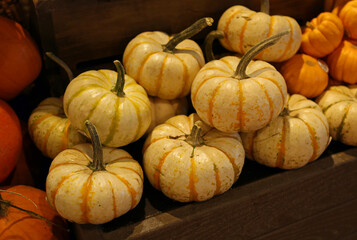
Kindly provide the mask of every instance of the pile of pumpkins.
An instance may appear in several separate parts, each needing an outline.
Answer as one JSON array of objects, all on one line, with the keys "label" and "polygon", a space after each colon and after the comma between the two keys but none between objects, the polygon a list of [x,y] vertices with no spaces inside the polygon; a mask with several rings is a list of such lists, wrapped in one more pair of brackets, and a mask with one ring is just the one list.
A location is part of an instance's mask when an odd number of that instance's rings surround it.
[{"label": "pile of pumpkins", "polygon": [[[76,223],[102,224],[120,216],[137,206],[143,193],[144,174],[152,186],[168,197],[180,202],[205,201],[230,189],[238,179],[246,158],[267,166],[288,169],[300,168],[319,158],[329,145],[331,138],[348,145],[357,146],[356,135],[357,88],[353,84],[357,83],[357,76],[353,74],[357,49],[357,0],[353,0],[344,5],[342,9],[322,13],[302,27],[291,16],[270,16],[267,1],[262,1],[262,12],[255,12],[243,6],[234,6],[226,10],[218,21],[216,32],[220,33],[219,42],[230,54],[219,59],[206,60],[201,47],[190,38],[207,27],[212,26],[214,20],[208,17],[200,19],[178,34],[171,35],[158,31],[140,33],[127,44],[122,61],[114,60],[115,71],[107,69],[85,71],[70,81],[62,98],[46,98],[33,111],[28,122],[28,128],[31,138],[42,153],[53,160],[49,169],[46,184],[47,201],[63,218]],[[140,139],[146,138],[142,149],[142,165],[121,148]],[[52,54],[46,54],[70,72],[67,66]],[[188,112],[189,104],[193,107],[194,113]]]}]

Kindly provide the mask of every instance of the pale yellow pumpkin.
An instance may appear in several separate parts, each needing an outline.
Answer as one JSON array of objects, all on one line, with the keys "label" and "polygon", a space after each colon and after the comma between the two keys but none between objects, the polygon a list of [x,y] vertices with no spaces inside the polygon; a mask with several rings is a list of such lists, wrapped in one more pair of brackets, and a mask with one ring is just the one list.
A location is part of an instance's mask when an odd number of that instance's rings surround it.
[{"label": "pale yellow pumpkin", "polygon": [[289,97],[286,107],[279,116],[272,121],[269,125],[257,131],[246,133],[241,133],[243,144],[247,158],[254,160],[261,164],[271,167],[276,167],[284,169],[293,169],[302,167],[318,158],[326,149],[330,141],[328,122],[320,107],[314,102],[299,94],[294,94]]},{"label": "pale yellow pumpkin", "polygon": [[334,140],[339,141],[343,143],[348,145],[357,146],[357,98],[355,86],[350,87],[340,85],[342,86],[332,86],[319,96],[315,101],[319,104],[328,120],[330,130],[330,134]]},{"label": "pale yellow pumpkin", "polygon": [[242,170],[245,155],[239,134],[237,133],[224,133],[203,123],[196,113],[194,113],[188,116],[182,115],[175,116],[169,119],[164,123],[157,126],[146,139],[143,150],[143,165],[147,178],[154,187],[170,198],[181,202],[200,201],[204,201],[209,199],[216,195],[226,192],[237,180]]},{"label": "pale yellow pumpkin", "polygon": [[153,97],[149,96],[152,111],[151,114],[151,123],[146,133],[150,133],[153,129],[156,126],[163,123],[170,118],[177,115],[186,115],[188,111],[188,102],[186,97],[170,100],[162,99],[157,97]]},{"label": "pale yellow pumpkin", "polygon": [[197,113],[204,122],[224,132],[247,132],[257,130],[265,126],[275,118],[276,118],[283,109],[287,99],[287,87],[283,76],[270,64],[261,60],[251,61],[251,58],[261,50],[260,46],[267,47],[269,42],[272,44],[282,35],[275,35],[267,40],[257,45],[241,58],[230,56],[208,62],[199,72],[193,82],[191,93],[191,98],[193,106]]},{"label": "pale yellow pumpkin", "polygon": [[52,159],[60,152],[64,150],[80,143],[84,143],[88,141],[88,138],[82,134],[70,123],[69,119],[65,116],[63,108],[63,102],[62,98],[49,97],[40,102],[40,103],[32,112],[28,121],[28,128],[29,134],[38,149],[41,151],[43,155]]},{"label": "pale yellow pumpkin", "polygon": [[80,144],[75,146],[71,149],[67,149],[58,154],[52,162],[49,171],[46,181],[46,189],[47,199],[50,204],[61,216],[69,221],[81,224],[102,224],[120,216],[137,206],[141,198],[143,190],[143,172],[139,163],[133,159],[129,153],[121,149],[105,147],[102,148],[94,126],[91,124],[89,131],[92,140],[92,144]]},{"label": "pale yellow pumpkin", "polygon": [[67,87],[64,96],[64,110],[69,119],[74,126],[84,132],[86,132],[85,121],[90,120],[96,127],[103,145],[111,147],[117,147],[124,146],[139,139],[147,130],[151,122],[151,106],[145,89],[141,86],[132,78],[125,74],[121,65],[117,62],[118,72],[105,69],[96,71],[92,70],[82,73],[71,81]]},{"label": "pale yellow pumpkin", "polygon": [[236,52],[244,55],[249,49],[260,42],[260,41],[278,33],[286,31],[290,31],[290,33],[282,38],[274,45],[266,49],[256,56],[257,59],[272,62],[281,62],[289,59],[297,52],[300,46],[302,37],[301,29],[296,20],[290,17],[286,16],[275,15],[271,16],[267,13],[263,12],[255,12],[242,5],[238,5],[228,8],[221,16],[218,23],[217,29],[224,33],[224,38],[219,40],[223,47],[230,51]]},{"label": "pale yellow pumpkin", "polygon": [[126,47],[123,56],[123,63],[128,75],[132,77],[141,85],[142,85],[150,96],[155,96],[169,100],[183,97],[189,94],[192,82],[199,69],[205,64],[203,53],[199,45],[193,40],[187,39],[205,27],[212,24],[213,19],[209,18],[203,18],[190,27],[188,31],[184,31],[173,37],[163,32],[157,31],[141,33],[131,40]]}]

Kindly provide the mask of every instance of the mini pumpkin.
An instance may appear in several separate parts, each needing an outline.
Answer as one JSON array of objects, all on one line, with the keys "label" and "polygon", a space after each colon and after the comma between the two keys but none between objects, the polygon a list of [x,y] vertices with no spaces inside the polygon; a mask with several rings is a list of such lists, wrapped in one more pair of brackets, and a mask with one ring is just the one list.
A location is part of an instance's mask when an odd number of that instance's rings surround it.
[{"label": "mini pumpkin", "polygon": [[140,164],[132,158],[130,154],[122,149],[102,147],[95,126],[86,120],[86,125],[91,136],[92,144],[80,144],[75,146],[71,149],[67,149],[58,154],[52,162],[49,171],[46,181],[46,188],[47,198],[51,206],[55,208],[62,217],[72,222],[83,224],[87,223],[96,224],[100,224],[108,222],[122,215],[137,206],[141,198],[143,189],[143,173]]},{"label": "mini pumpkin", "polygon": [[244,162],[245,156],[239,133],[224,133],[203,123],[196,113],[194,113],[188,116],[182,115],[175,116],[169,119],[164,123],[157,126],[151,133],[146,140],[143,148],[143,166],[147,177],[152,185],[168,197],[177,201],[183,202],[198,201],[204,201],[209,199],[216,195],[226,192],[237,180],[241,172]]},{"label": "mini pumpkin", "polygon": [[286,82],[288,91],[291,94],[299,94],[303,95],[308,98],[314,98],[320,95],[324,91],[328,84],[329,79],[328,70],[328,66],[323,60],[317,59],[313,57],[306,54],[296,54],[291,58],[287,61],[282,64],[280,68],[280,72],[283,76]]},{"label": "mini pumpkin", "polygon": [[326,149],[330,141],[328,122],[320,107],[314,102],[299,94],[292,94],[289,98],[285,108],[278,117],[265,127],[257,131],[241,134],[242,139],[247,158],[254,160],[261,164],[271,167],[276,167],[284,169],[291,169],[300,168],[317,159]]},{"label": "mini pumpkin", "polygon": [[357,146],[357,126],[356,122],[357,116],[357,100],[356,91],[355,87],[351,86],[352,87],[342,86],[333,86],[328,89],[316,99],[316,101],[322,109],[328,121],[330,134],[334,140],[341,142],[347,145]]},{"label": "mini pumpkin", "polygon": [[224,132],[240,132],[254,131],[265,126],[273,119],[278,116],[283,109],[287,99],[287,89],[285,81],[282,75],[269,63],[262,61],[251,61],[252,58],[264,48],[273,44],[285,33],[275,35],[263,41],[247,52],[241,59],[234,56],[227,56],[220,59],[208,62],[199,72],[193,82],[191,93],[191,99],[193,106],[197,113],[204,122]]},{"label": "mini pumpkin", "polygon": [[342,22],[347,36],[353,39],[357,39],[357,0],[353,0],[348,2],[347,2],[342,8],[338,15]]},{"label": "mini pumpkin", "polygon": [[225,36],[223,39],[220,39],[222,46],[228,50],[242,54],[247,53],[250,48],[257,44],[262,40],[284,31],[289,31],[289,34],[283,37],[274,45],[262,51],[256,58],[261,60],[275,62],[282,62],[292,57],[298,50],[300,46],[302,37],[301,28],[295,19],[287,16],[274,15],[270,17],[269,13],[268,0],[262,0],[262,6],[267,6],[260,12],[256,12],[251,10],[244,6],[238,5],[228,8],[222,15],[219,20],[217,28],[218,30],[223,32]]},{"label": "mini pumpkin", "polygon": [[342,22],[339,17],[332,13],[328,12],[322,12],[315,18],[310,21],[306,25],[303,29],[301,47],[302,52],[314,57],[319,58],[323,57],[331,53],[340,43],[343,37],[344,33],[344,28]]},{"label": "mini pumpkin", "polygon": [[149,134],[153,129],[154,127],[165,122],[165,121],[174,116],[184,114],[182,115],[186,115],[188,111],[188,102],[186,97],[170,100],[162,99],[157,97],[153,97],[149,96],[152,111],[151,118],[151,123],[147,131]]},{"label": "mini pumpkin", "polygon": [[331,54],[329,54],[326,61],[328,65],[330,75],[336,80],[344,82],[349,84],[353,84],[357,83],[357,75],[355,69],[357,69],[357,40],[350,40],[344,39],[340,44]]},{"label": "mini pumpkin", "polygon": [[86,131],[85,122],[87,120],[91,121],[96,127],[103,145],[111,147],[117,147],[124,146],[139,139],[147,130],[151,122],[151,106],[146,92],[144,88],[135,82],[135,80],[124,73],[124,69],[119,61],[115,61],[117,72],[110,70],[104,69],[96,71],[92,70],[82,73],[71,81],[68,85],[65,92],[63,101],[64,111],[73,126],[78,129],[84,132]]},{"label": "mini pumpkin", "polygon": [[206,27],[212,25],[213,18],[202,18],[196,22],[191,26],[180,33],[172,37],[165,33],[159,31],[147,32],[141,33],[129,42],[125,49],[123,57],[123,63],[129,76],[133,77],[140,85],[142,85],[150,96],[154,96],[169,100],[184,97],[188,95],[190,91],[192,82],[199,69],[204,65],[204,57],[201,48],[195,41],[188,39]]},{"label": "mini pumpkin", "polygon": [[16,186],[4,187],[7,191],[0,190],[0,196],[0,239],[14,239],[31,240],[35,239],[42,240],[48,239],[61,240],[69,239],[67,224],[58,214],[54,209],[52,209],[46,200],[46,195],[45,191],[39,189],[31,186],[19,185],[14,185]]},{"label": "mini pumpkin", "polygon": [[43,155],[52,159],[60,152],[77,144],[87,142],[87,137],[80,133],[70,122],[64,113],[63,106],[63,99],[61,98],[49,97],[40,102],[40,103],[32,112],[28,121],[28,128],[29,134],[38,149],[41,151]]}]

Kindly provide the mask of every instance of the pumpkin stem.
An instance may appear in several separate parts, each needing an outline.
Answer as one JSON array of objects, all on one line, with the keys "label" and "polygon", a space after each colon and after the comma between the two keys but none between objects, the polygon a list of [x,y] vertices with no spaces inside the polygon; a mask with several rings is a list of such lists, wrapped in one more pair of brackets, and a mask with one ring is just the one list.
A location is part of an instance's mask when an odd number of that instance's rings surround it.
[{"label": "pumpkin stem", "polygon": [[288,107],[289,106],[285,107],[284,108],[280,114],[278,115],[282,116],[286,116],[289,115],[290,111],[291,112]]},{"label": "pumpkin stem", "polygon": [[208,34],[207,35],[205,39],[203,44],[205,53],[206,61],[207,62],[214,60],[215,60],[215,58],[214,54],[212,50],[213,41],[216,39],[220,39],[224,38],[224,34],[223,31],[217,30],[213,30],[215,31],[212,31]]},{"label": "pumpkin stem", "polygon": [[46,56],[50,58],[50,59],[56,63],[65,70],[66,73],[68,77],[69,81],[70,82],[73,78],[73,74],[71,70],[67,64],[62,60],[56,56],[53,52],[45,52]]},{"label": "pumpkin stem", "polygon": [[120,61],[116,60],[114,62],[118,75],[117,74],[117,79],[116,84],[112,90],[112,92],[116,93],[116,95],[120,97],[124,97],[125,95],[124,89],[125,79],[125,71],[123,66]]},{"label": "pumpkin stem", "polygon": [[173,51],[178,44],[184,40],[190,38],[199,32],[203,29],[208,26],[211,26],[213,22],[213,18],[207,17],[206,18],[202,18],[197,21],[189,27],[177,34],[172,38],[171,38],[167,44],[163,45],[163,51],[166,52],[173,52]]},{"label": "pumpkin stem", "polygon": [[283,36],[291,32],[289,30],[277,34],[270,37],[260,42],[247,51],[242,57],[232,77],[237,79],[240,80],[245,79],[250,77],[246,74],[246,69],[248,65],[255,56],[265,49],[273,45]]},{"label": "pumpkin stem", "polygon": [[[40,219],[45,221],[50,224],[63,230],[69,232],[69,229],[66,228],[44,217],[32,211],[24,209],[15,205],[14,205],[9,201],[2,198],[1,193],[0,196],[0,218],[3,217],[7,217],[8,215],[8,208],[11,207],[15,208],[28,214],[32,217]],[[18,194],[14,192],[8,191],[5,192],[10,193],[22,196],[21,194]]]},{"label": "pumpkin stem", "polygon": [[306,25],[306,27],[313,29],[317,28],[313,25],[312,24],[310,21],[307,21],[305,25]]},{"label": "pumpkin stem", "polygon": [[99,138],[96,128],[89,120],[86,120],[85,124],[90,135],[91,140],[92,144],[93,152],[93,161],[88,167],[92,169],[94,171],[101,171],[105,170],[105,167],[103,161],[103,154],[102,145]]},{"label": "pumpkin stem", "polygon": [[199,146],[203,144],[204,142],[204,140],[201,133],[202,131],[201,127],[199,125],[203,124],[202,123],[201,121],[196,121],[191,131],[191,134],[187,136],[186,141],[187,142],[193,146],[193,151],[192,149],[191,157],[195,156],[194,155],[194,150],[196,146]]},{"label": "pumpkin stem", "polygon": [[266,14],[270,15],[270,5],[269,0],[261,0],[260,7],[260,12],[266,13]]}]

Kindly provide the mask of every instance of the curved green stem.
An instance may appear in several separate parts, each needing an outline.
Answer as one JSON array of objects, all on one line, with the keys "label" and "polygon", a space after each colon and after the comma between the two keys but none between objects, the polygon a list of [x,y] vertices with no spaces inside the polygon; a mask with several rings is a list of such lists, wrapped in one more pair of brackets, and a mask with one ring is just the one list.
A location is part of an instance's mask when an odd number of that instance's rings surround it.
[{"label": "curved green stem", "polygon": [[208,34],[207,35],[203,43],[206,60],[206,62],[208,62],[216,59],[215,58],[212,48],[214,39],[220,39],[224,38],[224,34],[223,31],[217,30],[213,30],[215,31],[212,31]]},{"label": "curved green stem", "polygon": [[112,90],[116,95],[120,97],[124,97],[125,95],[124,89],[125,81],[125,71],[123,66],[120,61],[116,60],[114,62],[118,75],[117,74],[117,79],[116,84]]},{"label": "curved green stem", "polygon": [[191,134],[187,136],[186,141],[187,142],[193,146],[193,151],[192,149],[191,157],[195,156],[194,155],[194,151],[196,147],[201,145],[204,144],[204,140],[202,136],[202,130],[200,126],[199,126],[201,123],[201,121],[196,121],[191,131]]},{"label": "curved green stem", "polygon": [[176,35],[166,44],[163,47],[163,51],[166,52],[172,52],[179,43],[186,39],[190,38],[196,34],[204,29],[205,27],[210,26],[213,24],[213,18],[207,17],[206,18],[202,18],[197,21],[189,27]]},{"label": "curved green stem", "polygon": [[94,125],[88,120],[86,120],[85,124],[90,135],[91,140],[92,144],[93,152],[93,161],[88,167],[92,169],[94,171],[101,171],[105,170],[105,167],[103,161],[103,154],[102,145],[99,138],[97,131]]},{"label": "curved green stem", "polygon": [[[33,217],[46,221],[48,223],[61,229],[68,232],[70,230],[40,215],[32,211],[24,209],[15,205],[14,205],[9,201],[2,198],[1,193],[0,195],[0,218],[3,217],[7,217],[8,215],[8,208],[10,207],[15,208],[28,214]],[[5,192],[18,195],[25,197],[22,195],[14,192],[8,191]]]},{"label": "curved green stem", "polygon": [[68,77],[69,81],[70,82],[73,78],[73,74],[71,70],[67,64],[62,60],[56,56],[53,52],[45,52],[46,56],[50,58],[50,59],[56,63],[61,67],[63,68],[61,69],[64,69]]},{"label": "curved green stem", "polygon": [[260,7],[260,12],[266,13],[266,14],[270,15],[270,5],[269,0],[261,0],[260,6],[261,8]]},{"label": "curved green stem", "polygon": [[250,49],[244,54],[237,67],[235,72],[232,77],[236,78],[240,80],[245,79],[250,77],[246,74],[246,69],[248,65],[254,57],[262,51],[270,46],[274,45],[281,37],[289,33],[290,33],[290,29],[289,31],[285,31],[278,34],[272,36],[262,41],[254,46]]}]

